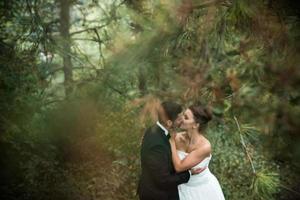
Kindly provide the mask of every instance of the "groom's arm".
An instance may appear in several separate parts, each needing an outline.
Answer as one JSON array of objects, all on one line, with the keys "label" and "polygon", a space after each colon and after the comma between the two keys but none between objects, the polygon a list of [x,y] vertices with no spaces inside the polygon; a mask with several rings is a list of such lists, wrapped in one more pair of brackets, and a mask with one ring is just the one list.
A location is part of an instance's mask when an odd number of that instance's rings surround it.
[{"label": "groom's arm", "polygon": [[169,163],[168,164],[169,160],[167,154],[167,153],[163,146],[159,145],[154,145],[150,150],[145,157],[145,162],[148,169],[153,179],[158,186],[162,188],[167,189],[176,187],[180,184],[188,182],[188,181],[190,177],[190,173],[188,171],[180,172],[182,173],[171,174],[168,167]]}]

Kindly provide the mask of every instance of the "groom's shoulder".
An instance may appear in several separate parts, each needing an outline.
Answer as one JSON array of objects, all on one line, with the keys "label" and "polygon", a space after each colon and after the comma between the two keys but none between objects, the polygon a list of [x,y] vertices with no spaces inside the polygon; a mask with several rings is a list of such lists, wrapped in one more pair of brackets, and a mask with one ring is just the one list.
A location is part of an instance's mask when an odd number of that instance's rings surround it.
[{"label": "groom's shoulder", "polygon": [[147,128],[145,132],[145,137],[149,138],[150,140],[150,138],[154,139],[155,138],[160,137],[160,133],[159,135],[160,130],[158,126],[157,125],[153,125],[153,126]]},{"label": "groom's shoulder", "polygon": [[151,135],[155,134],[159,132],[159,127],[156,125],[151,125],[153,126],[148,127],[145,133],[147,134],[151,134]]}]

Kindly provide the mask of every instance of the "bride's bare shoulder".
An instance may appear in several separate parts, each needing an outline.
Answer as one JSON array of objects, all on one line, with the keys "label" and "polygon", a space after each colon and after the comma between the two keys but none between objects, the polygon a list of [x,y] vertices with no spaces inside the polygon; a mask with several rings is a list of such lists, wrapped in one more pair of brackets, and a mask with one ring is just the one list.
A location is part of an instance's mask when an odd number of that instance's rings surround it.
[{"label": "bride's bare shoulder", "polygon": [[209,141],[210,140],[204,139],[203,140],[199,140],[195,145],[194,144],[191,150],[192,151],[196,150],[202,154],[207,154],[208,156],[211,152],[211,145]]}]

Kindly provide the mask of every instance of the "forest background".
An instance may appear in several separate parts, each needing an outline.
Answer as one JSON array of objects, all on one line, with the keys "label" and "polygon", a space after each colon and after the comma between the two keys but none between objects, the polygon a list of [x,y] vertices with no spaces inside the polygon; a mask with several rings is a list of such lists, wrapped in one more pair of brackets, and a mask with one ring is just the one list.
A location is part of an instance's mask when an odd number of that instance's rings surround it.
[{"label": "forest background", "polygon": [[212,108],[214,118],[207,131],[207,135],[213,146],[213,157],[210,168],[219,180],[226,198],[232,200],[276,199],[287,200],[300,198],[300,107],[300,103],[299,7],[296,1],[288,0],[98,0],[1,0],[0,5],[0,153],[0,199],[10,200],[61,199],[104,199],[123,200],[136,199],[136,188],[140,172],[139,149],[143,132],[156,118],[156,110],[159,100],[175,100],[185,105],[200,101]]}]

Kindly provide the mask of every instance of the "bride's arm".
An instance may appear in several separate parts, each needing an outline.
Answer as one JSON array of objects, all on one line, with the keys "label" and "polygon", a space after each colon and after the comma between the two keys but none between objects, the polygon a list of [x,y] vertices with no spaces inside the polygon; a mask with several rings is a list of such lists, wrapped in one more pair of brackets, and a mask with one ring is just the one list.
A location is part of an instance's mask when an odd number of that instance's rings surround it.
[{"label": "bride's arm", "polygon": [[191,169],[191,168],[195,166],[208,156],[210,154],[211,148],[209,144],[203,145],[202,147],[198,148],[190,153],[182,160],[181,161],[177,153],[177,150],[174,137],[171,137],[169,141],[170,141],[171,148],[172,154],[172,159],[174,167],[176,171],[176,172],[180,172]]}]

